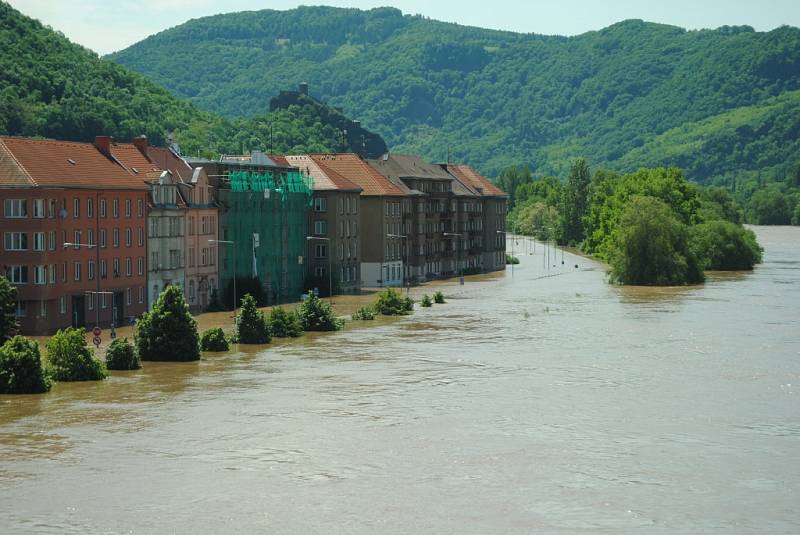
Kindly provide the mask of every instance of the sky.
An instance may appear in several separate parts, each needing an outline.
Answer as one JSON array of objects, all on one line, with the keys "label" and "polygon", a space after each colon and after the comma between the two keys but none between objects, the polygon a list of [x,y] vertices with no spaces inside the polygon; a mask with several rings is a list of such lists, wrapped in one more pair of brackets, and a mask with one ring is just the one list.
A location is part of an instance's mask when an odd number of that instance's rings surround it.
[{"label": "sky", "polygon": [[366,9],[389,5],[398,8],[407,14],[420,14],[434,19],[466,25],[528,33],[574,35],[602,28],[619,21],[634,18],[676,25],[689,29],[714,28],[724,25],[749,25],[760,31],[767,31],[782,25],[800,26],[800,0],[640,0],[352,0],[326,0],[299,2],[294,0],[5,0],[24,14],[36,18],[67,36],[71,40],[102,54],[122,49],[153,34],[197,17],[246,10],[273,9],[286,10],[302,5],[326,5]]}]

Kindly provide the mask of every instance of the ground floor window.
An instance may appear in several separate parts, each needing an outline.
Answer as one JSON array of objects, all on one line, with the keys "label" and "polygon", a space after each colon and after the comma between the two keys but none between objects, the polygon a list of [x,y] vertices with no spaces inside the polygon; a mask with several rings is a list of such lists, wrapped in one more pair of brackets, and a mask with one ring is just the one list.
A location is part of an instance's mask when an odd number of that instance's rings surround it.
[{"label": "ground floor window", "polygon": [[59,299],[59,310],[60,314],[65,314],[66,312],[66,297],[62,295]]},{"label": "ground floor window", "polygon": [[27,302],[25,301],[17,301],[16,303],[15,312],[15,316],[18,317],[25,317],[27,314]]}]

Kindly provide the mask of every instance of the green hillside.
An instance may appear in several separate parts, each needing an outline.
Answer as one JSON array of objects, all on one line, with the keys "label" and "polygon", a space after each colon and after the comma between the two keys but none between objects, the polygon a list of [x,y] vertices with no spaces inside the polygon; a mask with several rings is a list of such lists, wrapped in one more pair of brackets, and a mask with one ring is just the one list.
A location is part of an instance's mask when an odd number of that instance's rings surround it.
[{"label": "green hillside", "polygon": [[259,113],[246,118],[227,119],[178,98],[145,77],[113,62],[100,58],[93,52],[71,42],[62,35],[0,2],[0,134],[6,134],[83,141],[89,141],[99,134],[111,135],[124,142],[144,133],[154,144],[163,144],[171,132],[186,154],[211,155],[272,148],[276,151],[306,152],[350,149],[349,140],[342,144],[341,126],[350,121],[339,112],[311,102],[294,102],[269,112],[262,107]]},{"label": "green hillside", "polygon": [[688,162],[688,177],[700,181],[765,167],[789,166],[798,130],[769,122],[754,130],[711,132],[701,142],[683,137],[738,108],[747,107],[753,114],[764,105],[773,119],[799,115],[798,98],[788,96],[778,111],[769,100],[800,88],[800,30],[789,27],[759,33],[748,27],[723,27],[715,30],[687,31],[677,27],[631,20],[571,38],[496,31],[444,23],[383,8],[366,11],[325,7],[303,7],[287,11],[268,10],[234,13],[197,19],[160,33],[111,56],[113,60],[139,72],[200,107],[234,117],[262,112],[274,92],[303,81],[309,82],[312,94],[338,107],[384,137],[392,148],[416,152],[443,161],[450,147],[455,158],[469,161],[491,175],[510,164],[530,163],[536,174],[564,173],[574,157],[586,157],[595,165],[627,170],[640,166],[634,156],[647,157],[652,165],[671,163],[680,152],[679,160]]}]

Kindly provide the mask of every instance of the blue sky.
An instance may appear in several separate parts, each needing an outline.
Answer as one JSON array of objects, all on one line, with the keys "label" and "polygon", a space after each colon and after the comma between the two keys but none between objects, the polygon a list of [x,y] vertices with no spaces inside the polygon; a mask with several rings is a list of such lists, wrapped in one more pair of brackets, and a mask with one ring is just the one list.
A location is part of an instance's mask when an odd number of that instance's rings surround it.
[{"label": "blue sky", "polygon": [[655,2],[644,0],[410,0],[332,0],[324,2],[300,2],[293,0],[40,0],[7,0],[17,9],[64,33],[70,39],[103,54],[124,48],[150,35],[197,17],[235,11],[266,9],[290,9],[302,4],[309,5],[321,4],[365,9],[389,4],[411,14],[421,14],[434,19],[481,27],[545,34],[573,35],[599,29],[624,19],[635,18],[677,25],[689,29],[748,24],[759,30],[769,30],[784,24],[800,27],[800,0],[662,0]]}]

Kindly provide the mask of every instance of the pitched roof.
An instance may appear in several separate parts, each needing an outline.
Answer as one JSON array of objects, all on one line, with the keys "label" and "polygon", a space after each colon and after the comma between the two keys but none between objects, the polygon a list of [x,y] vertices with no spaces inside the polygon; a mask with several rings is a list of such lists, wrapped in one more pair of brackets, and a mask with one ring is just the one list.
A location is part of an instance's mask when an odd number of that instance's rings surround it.
[{"label": "pitched roof", "polygon": [[340,153],[338,154],[312,154],[308,156],[324,170],[331,170],[342,176],[362,189],[362,196],[404,196],[409,194],[409,190],[403,186],[394,183],[378,172],[358,155],[351,153]]},{"label": "pitched roof", "polygon": [[126,168],[133,174],[143,180],[151,180],[158,179],[164,170],[155,164],[146,156],[133,144],[126,144],[110,143],[110,149],[111,155],[122,165]]},{"label": "pitched roof", "polygon": [[466,186],[483,196],[491,196],[508,197],[508,194],[506,193],[489,180],[481,175],[470,166],[465,164],[450,164],[443,167]]},{"label": "pitched roof", "polygon": [[362,188],[336,171],[320,164],[308,155],[288,155],[285,158],[289,166],[298,168],[313,178],[313,189],[316,191],[328,191],[335,190],[361,192]]},{"label": "pitched roof", "polygon": [[0,187],[50,187],[96,189],[147,189],[146,183],[103,154],[92,143],[85,143],[0,136]]},{"label": "pitched roof", "polygon": [[374,159],[368,160],[368,163],[386,177],[394,181],[398,181],[404,178],[417,178],[431,180],[445,180],[452,181],[453,177],[440,167],[438,165],[430,164],[416,156],[390,153],[379,159]]},{"label": "pitched roof", "polygon": [[156,167],[170,171],[181,179],[182,182],[189,184],[193,182],[193,176],[195,169],[191,166],[182,158],[168,148],[147,146],[147,155]]}]

